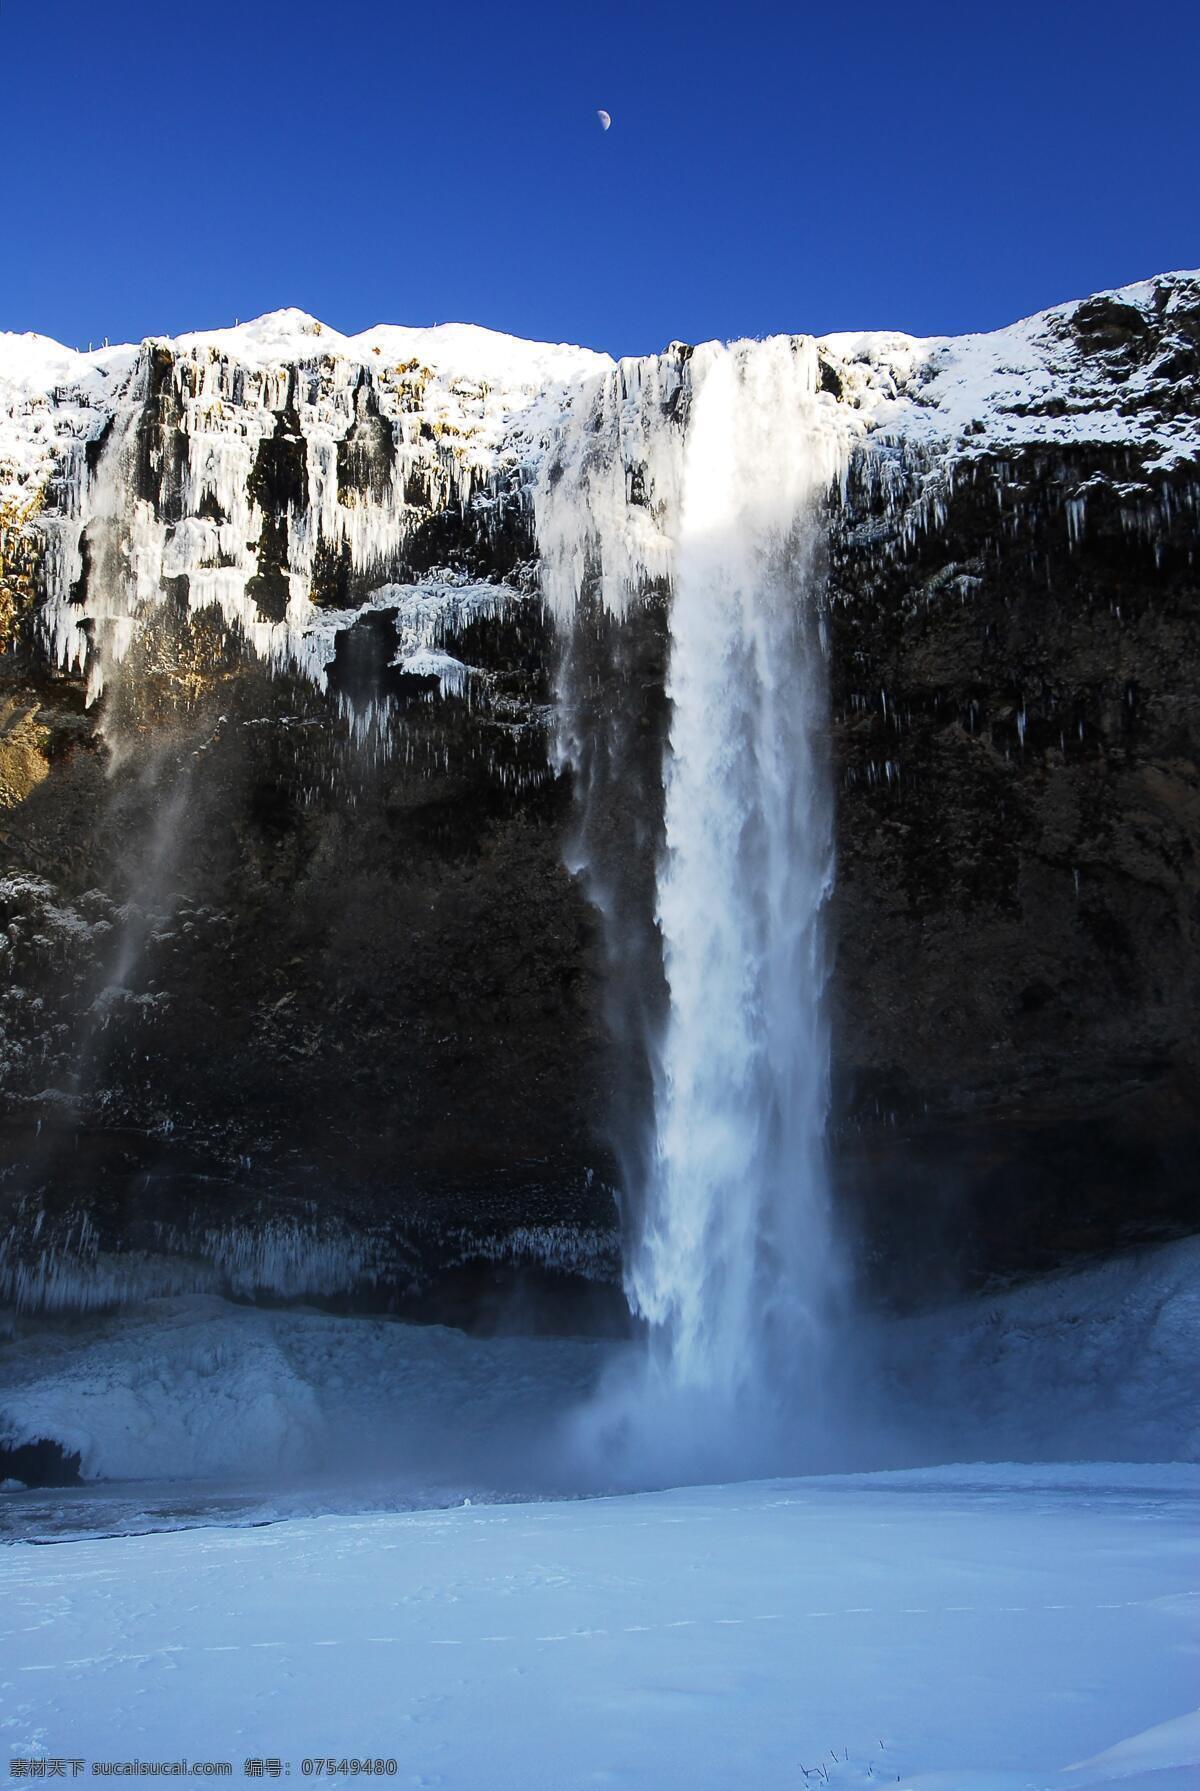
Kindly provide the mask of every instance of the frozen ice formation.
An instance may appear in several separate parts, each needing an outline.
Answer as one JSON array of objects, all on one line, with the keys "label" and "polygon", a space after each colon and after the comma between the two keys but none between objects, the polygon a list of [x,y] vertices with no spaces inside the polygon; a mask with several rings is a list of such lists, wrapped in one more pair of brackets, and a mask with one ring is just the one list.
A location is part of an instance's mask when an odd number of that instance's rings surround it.
[{"label": "frozen ice formation", "polygon": [[[0,337],[0,497],[9,526],[35,529],[41,547],[44,633],[50,658],[66,670],[88,670],[92,697],[125,654],[140,619],[182,583],[190,610],[214,607],[260,657],[306,672],[322,685],[335,634],[367,601],[381,607],[395,596],[406,610],[399,644],[410,655],[438,644],[429,586],[395,587],[407,542],[430,515],[474,505],[480,532],[521,481],[557,412],[556,393],[607,360],[585,350],[525,343],[464,325],[414,331],[385,326],[348,339],[293,310],[229,330],[80,355],[36,336]],[[357,597],[348,617],[337,603],[313,601],[321,556]],[[441,687],[462,693],[464,674],[437,662]],[[468,618],[472,606],[443,587],[442,609]],[[501,599],[477,596],[475,613]],[[276,588],[263,593],[269,560]]]}]

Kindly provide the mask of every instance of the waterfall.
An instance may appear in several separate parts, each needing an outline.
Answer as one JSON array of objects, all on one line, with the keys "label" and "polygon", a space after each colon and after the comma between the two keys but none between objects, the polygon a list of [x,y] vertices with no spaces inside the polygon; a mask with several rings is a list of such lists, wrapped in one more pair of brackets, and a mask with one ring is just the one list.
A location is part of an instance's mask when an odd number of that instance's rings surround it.
[{"label": "waterfall", "polygon": [[[652,886],[665,996],[642,1041],[650,1110],[639,1145],[620,1140],[626,1295],[649,1329],[648,1387],[703,1404],[706,1428],[749,1408],[801,1412],[815,1402],[841,1282],[824,1142],[829,1083],[824,915],[833,880],[832,802],[825,746],[826,686],[821,617],[824,498],[843,475],[856,429],[853,415],[820,388],[817,346],[807,338],[782,338],[673,352],[652,363],[623,363],[579,399],[535,494],[546,591],[565,641],[559,700],[559,754],[576,769],[584,809],[595,797],[600,759],[610,807],[623,779],[611,761],[613,705],[637,698],[616,676],[599,702],[587,640],[607,615],[617,635],[665,580],[668,723],[661,761],[662,824]],[[610,899],[618,868],[587,844],[612,839],[614,828],[583,816],[579,860],[610,924],[628,925],[628,907]],[[619,940],[609,942],[612,964],[624,962]]]}]

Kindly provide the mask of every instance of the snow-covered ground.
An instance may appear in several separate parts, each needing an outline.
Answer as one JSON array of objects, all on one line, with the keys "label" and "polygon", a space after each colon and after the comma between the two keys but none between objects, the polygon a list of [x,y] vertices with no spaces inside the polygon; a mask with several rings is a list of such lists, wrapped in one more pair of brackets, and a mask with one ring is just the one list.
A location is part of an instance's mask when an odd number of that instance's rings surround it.
[{"label": "snow-covered ground", "polygon": [[1200,1460],[1200,1237],[1106,1259],[1072,1273],[1051,1275],[984,1297],[968,1299],[878,1329],[862,1373],[876,1379],[882,1404],[871,1415],[876,1435],[889,1408],[898,1419],[887,1450],[898,1466],[948,1459],[1052,1459]]},{"label": "snow-covered ground", "polygon": [[26,1328],[0,1347],[0,1437],[11,1444],[47,1436],[80,1456],[86,1488],[0,1493],[6,1547],[0,1564],[0,1759],[227,1760],[278,1758],[301,1778],[305,1759],[395,1758],[397,1782],[459,1791],[624,1786],[655,1791],[894,1784],[940,1791],[1181,1791],[1200,1782],[1200,1659],[1195,1384],[1200,1241],[1190,1240],[880,1328],[847,1363],[874,1387],[848,1414],[845,1459],[958,1464],[564,1499],[630,1477],[630,1460],[573,1456],[580,1409],[637,1351],[599,1339],[473,1338],[438,1327],[239,1305],[208,1295],[149,1301],[132,1313]]},{"label": "snow-covered ground", "polygon": [[6,1758],[230,1760],[239,1779],[246,1759],[279,1758],[298,1779],[307,1758],[395,1758],[397,1783],[470,1791],[619,1786],[655,1791],[893,1784],[945,1791],[1083,1791],[1096,1786],[1185,1791],[1200,1768],[1196,1615],[1200,1588],[1194,1469],[1074,1467],[1058,1471],[997,1468],[751,1484],[590,1500],[293,1521],[281,1525],[10,1547],[0,1559],[0,1722]]}]

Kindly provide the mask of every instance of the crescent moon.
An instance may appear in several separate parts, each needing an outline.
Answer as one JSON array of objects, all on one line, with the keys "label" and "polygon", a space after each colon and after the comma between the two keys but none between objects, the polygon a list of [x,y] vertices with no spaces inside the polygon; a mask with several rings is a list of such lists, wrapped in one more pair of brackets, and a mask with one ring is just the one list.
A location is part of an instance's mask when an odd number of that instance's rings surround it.
[{"label": "crescent moon", "polygon": [[603,109],[598,109],[596,115],[601,127],[603,131],[608,131],[611,126],[612,120],[609,112]]}]

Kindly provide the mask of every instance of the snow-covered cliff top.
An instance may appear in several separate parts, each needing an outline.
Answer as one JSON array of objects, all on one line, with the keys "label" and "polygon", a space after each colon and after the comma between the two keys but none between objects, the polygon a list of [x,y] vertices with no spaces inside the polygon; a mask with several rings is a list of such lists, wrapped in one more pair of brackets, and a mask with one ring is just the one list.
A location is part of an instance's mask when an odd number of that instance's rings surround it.
[{"label": "snow-covered cliff top", "polygon": [[[390,362],[417,359],[447,375],[483,379],[502,389],[537,390],[611,363],[608,356],[583,348],[530,341],[464,323],[417,328],[382,324],[353,336],[344,335],[296,308],[286,308],[231,327],[145,339],[186,355],[209,350],[247,366],[266,367],[284,364],[306,364],[329,356],[368,366],[376,356]],[[125,372],[141,345],[115,345],[79,352],[37,333],[0,333],[0,378],[33,392]]]},{"label": "snow-covered cliff top", "polygon": [[[870,413],[872,426],[931,443],[942,440],[956,458],[1025,445],[1130,442],[1145,451],[1148,465],[1165,469],[1200,453],[1200,270],[1171,273],[1050,309],[993,332],[923,339],[885,331],[826,335],[821,345],[833,361],[845,366],[844,395]],[[1180,386],[1191,384],[1191,406],[1179,404]]]},{"label": "snow-covered cliff top", "polygon": [[[1028,443],[1136,441],[1162,467],[1197,454],[1197,418],[1171,401],[1181,379],[1196,375],[1179,357],[1200,347],[1200,270],[1170,273],[1057,307],[990,333],[924,338],[886,331],[831,334],[820,339],[821,349],[842,373],[843,396],[876,428],[966,454]],[[608,356],[585,348],[527,341],[463,323],[416,329],[384,324],[349,337],[295,309],[285,309],[230,328],[151,340],[151,344],[202,364],[221,362],[257,371],[323,365],[344,370],[418,367],[431,375],[419,401],[424,419],[470,433],[485,459],[515,432],[527,449],[575,386],[613,364]],[[147,346],[106,346],[83,354],[37,334],[0,333],[0,499],[34,488],[51,468],[57,437],[98,435]]]},{"label": "snow-covered cliff top", "polygon": [[51,470],[59,437],[96,437],[119,401],[146,350],[157,347],[202,366],[223,363],[264,374],[284,368],[323,367],[346,385],[362,367],[382,375],[420,373],[420,383],[411,381],[423,420],[471,437],[486,458],[512,429],[534,431],[545,423],[546,399],[611,364],[609,357],[584,348],[527,341],[471,325],[450,324],[418,329],[384,325],[347,337],[293,307],[232,327],[79,352],[35,333],[0,333],[0,502],[36,487]]},{"label": "snow-covered cliff top", "polygon": [[[93,695],[168,587],[186,591],[191,609],[215,606],[261,657],[302,669],[324,686],[333,648],[332,622],[409,578],[428,636],[397,643],[442,683],[442,612],[457,614],[477,566],[442,564],[448,546],[431,519],[470,513],[474,539],[497,539],[525,504],[544,456],[569,413],[582,459],[594,457],[588,418],[597,395],[677,391],[686,350],[624,363],[613,381],[611,358],[584,348],[528,342],[462,323],[415,330],[385,324],[347,337],[294,309],[232,327],[80,353],[38,335],[0,335],[0,573],[14,533],[37,544],[40,629],[55,664],[87,671]],[[806,347],[832,425],[847,444],[918,450],[923,491],[935,489],[955,463],[1037,447],[1129,447],[1128,480],[1143,492],[1173,468],[1200,466],[1200,272],[1170,274],[1052,309],[990,334],[922,339],[889,331],[829,335]],[[626,465],[614,473],[624,512]]]}]

